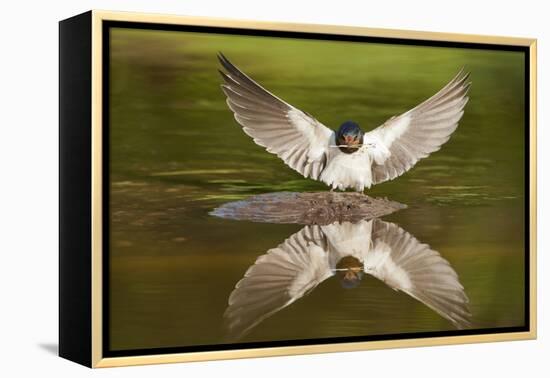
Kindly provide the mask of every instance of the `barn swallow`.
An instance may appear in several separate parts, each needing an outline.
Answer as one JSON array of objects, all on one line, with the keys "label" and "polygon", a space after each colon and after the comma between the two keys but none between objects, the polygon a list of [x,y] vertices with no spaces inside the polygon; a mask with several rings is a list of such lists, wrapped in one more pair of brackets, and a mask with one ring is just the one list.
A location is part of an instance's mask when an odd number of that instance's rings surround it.
[{"label": "barn swallow", "polygon": [[308,113],[300,110],[267,90],[229,61],[221,52],[218,57],[223,68],[220,72],[223,78],[222,90],[227,97],[226,101],[236,120],[255,143],[281,158],[287,165],[305,177],[323,182],[334,190],[352,189],[361,192],[373,185],[394,179],[409,170],[421,159],[440,149],[456,129],[468,102],[469,76],[462,68],[456,76],[437,93],[412,109],[391,118],[375,129],[365,132],[355,121],[344,121],[336,131],[324,125]]}]

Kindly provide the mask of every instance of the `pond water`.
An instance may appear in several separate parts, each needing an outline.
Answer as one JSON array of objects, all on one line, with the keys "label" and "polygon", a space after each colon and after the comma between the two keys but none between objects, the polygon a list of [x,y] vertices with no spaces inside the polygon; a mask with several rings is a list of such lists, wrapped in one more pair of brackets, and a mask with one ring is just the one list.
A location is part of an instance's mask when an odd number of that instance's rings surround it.
[{"label": "pond water", "polygon": [[334,129],[350,118],[368,130],[409,109],[439,90],[463,65],[471,74],[470,100],[461,123],[447,144],[398,179],[375,186],[365,193],[405,203],[408,207],[379,220],[423,243],[449,263],[469,299],[470,329],[520,326],[524,324],[524,196],[524,58],[519,52],[249,37],[114,28],[111,32],[110,128],[111,205],[110,212],[110,348],[117,350],[221,344],[228,341],[249,342],[456,330],[458,326],[423,303],[368,274],[353,288],[345,288],[337,276],[326,277],[307,294],[261,320],[244,334],[231,334],[227,317],[228,300],[237,283],[256,259],[303,229],[304,225],[261,223],[223,219],[209,214],[215,207],[253,195],[283,191],[328,191],[323,184],[305,179],[247,137],[233,119],[221,91],[216,52],[221,52],[272,92]]}]

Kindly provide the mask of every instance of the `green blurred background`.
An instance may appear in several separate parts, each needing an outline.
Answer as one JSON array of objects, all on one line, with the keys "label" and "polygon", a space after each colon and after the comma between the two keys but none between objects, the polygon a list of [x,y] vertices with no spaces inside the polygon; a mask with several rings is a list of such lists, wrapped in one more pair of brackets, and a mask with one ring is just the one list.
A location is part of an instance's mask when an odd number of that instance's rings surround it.
[{"label": "green blurred background", "polygon": [[[257,37],[113,28],[111,32],[110,119],[111,148],[110,341],[113,350],[215,344],[223,342],[222,316],[231,290],[254,260],[301,228],[297,225],[277,225],[225,220],[207,215],[216,206],[254,194],[285,190],[296,191],[328,190],[323,184],[305,179],[258,146],[236,124],[221,92],[216,53],[220,51],[270,91],[332,128],[352,119],[368,131],[429,97],[450,80],[463,65],[471,74],[472,88],[463,119],[450,141],[399,179],[375,186],[368,195],[386,196],[410,207],[383,219],[395,223],[442,254],[456,270],[471,302],[473,329],[524,325],[524,83],[524,55],[518,52]],[[357,289],[345,290],[334,280],[325,281],[314,292],[260,324],[243,341],[262,341],[449,330],[454,326],[420,303],[368,276]]]}]

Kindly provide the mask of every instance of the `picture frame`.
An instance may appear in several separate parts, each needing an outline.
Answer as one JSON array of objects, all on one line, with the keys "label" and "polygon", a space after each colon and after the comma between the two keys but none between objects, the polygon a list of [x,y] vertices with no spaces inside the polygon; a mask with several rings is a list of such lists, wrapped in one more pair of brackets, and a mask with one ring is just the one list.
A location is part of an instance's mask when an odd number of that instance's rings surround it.
[{"label": "picture frame", "polygon": [[[536,335],[536,45],[536,39],[382,29],[344,26],[281,23],[104,11],[93,10],[59,22],[59,86],[60,168],[59,299],[59,356],[88,367],[103,367],[318,353],[392,348],[535,339]],[[172,345],[114,350],[109,342],[113,331],[109,285],[113,272],[109,258],[111,245],[110,226],[112,217],[110,161],[113,145],[110,114],[113,79],[109,58],[111,53],[110,33],[114,28],[204,34],[325,41],[396,46],[422,46],[481,51],[509,51],[523,56],[523,72],[517,74],[524,80],[523,125],[524,139],[522,143],[524,164],[523,203],[523,299],[521,303],[525,314],[522,325],[445,331],[428,331],[397,334],[381,334],[287,340],[186,345]],[[219,102],[224,103],[225,99],[220,91]]]}]

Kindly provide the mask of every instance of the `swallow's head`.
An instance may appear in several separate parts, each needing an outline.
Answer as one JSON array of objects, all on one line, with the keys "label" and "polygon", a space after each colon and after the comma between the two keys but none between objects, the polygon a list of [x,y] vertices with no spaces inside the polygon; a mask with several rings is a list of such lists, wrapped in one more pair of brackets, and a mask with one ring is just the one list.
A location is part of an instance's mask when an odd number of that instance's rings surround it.
[{"label": "swallow's head", "polygon": [[339,128],[336,134],[336,142],[338,146],[344,146],[339,148],[344,152],[347,153],[352,153],[358,150],[362,146],[364,133],[361,129],[358,124],[352,121],[345,121]]},{"label": "swallow's head", "polygon": [[364,275],[363,270],[364,264],[355,257],[351,256],[346,256],[340,259],[336,265],[336,273],[339,279],[340,283],[342,287],[348,289],[358,287]]}]

